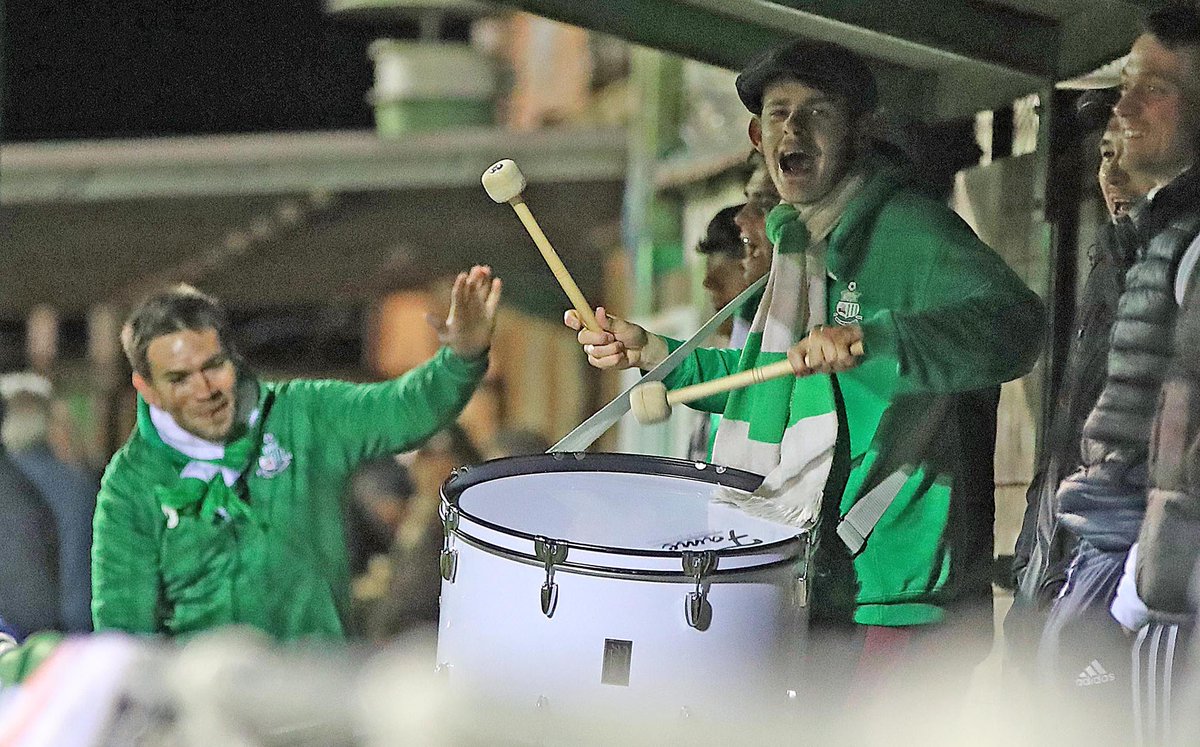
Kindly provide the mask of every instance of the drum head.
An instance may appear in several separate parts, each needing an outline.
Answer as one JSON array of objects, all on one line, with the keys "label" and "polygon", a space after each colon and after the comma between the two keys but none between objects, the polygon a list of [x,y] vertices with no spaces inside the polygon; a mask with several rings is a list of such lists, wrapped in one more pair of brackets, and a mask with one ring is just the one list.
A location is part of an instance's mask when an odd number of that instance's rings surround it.
[{"label": "drum head", "polygon": [[685,551],[719,550],[722,556],[755,555],[760,562],[774,562],[787,555],[775,552],[795,542],[799,529],[753,517],[735,507],[710,500],[719,491],[751,492],[762,480],[758,475],[697,462],[624,454],[556,454],[498,460],[460,471],[443,486],[444,501],[459,512],[461,532],[506,549],[527,552],[534,538],[550,538],[570,547],[609,554],[606,566],[631,567],[629,563],[612,559],[617,555],[642,559],[634,566],[643,567],[650,558],[676,558],[669,567],[679,570],[678,555]]}]

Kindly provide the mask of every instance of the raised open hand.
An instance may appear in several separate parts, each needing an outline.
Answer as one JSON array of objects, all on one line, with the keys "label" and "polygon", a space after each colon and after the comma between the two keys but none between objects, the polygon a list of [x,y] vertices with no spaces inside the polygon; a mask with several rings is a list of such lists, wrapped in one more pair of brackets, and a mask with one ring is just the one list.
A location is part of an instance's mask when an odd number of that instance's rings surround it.
[{"label": "raised open hand", "polygon": [[434,324],[441,342],[449,347],[458,355],[465,358],[474,358],[485,353],[489,349],[502,287],[501,280],[493,277],[491,267],[476,265],[468,272],[460,272],[453,283],[449,310],[446,319],[440,324]]}]

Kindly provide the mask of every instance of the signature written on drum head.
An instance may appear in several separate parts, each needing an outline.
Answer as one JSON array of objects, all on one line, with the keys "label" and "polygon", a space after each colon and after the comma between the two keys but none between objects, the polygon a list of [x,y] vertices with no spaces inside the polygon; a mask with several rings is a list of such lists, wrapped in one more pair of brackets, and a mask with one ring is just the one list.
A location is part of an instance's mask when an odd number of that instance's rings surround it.
[{"label": "signature written on drum head", "polygon": [[675,551],[728,543],[735,547],[750,546],[762,544],[763,540],[747,534],[738,534],[736,530],[730,529],[727,533],[715,532],[662,543],[662,549],[671,551]]}]

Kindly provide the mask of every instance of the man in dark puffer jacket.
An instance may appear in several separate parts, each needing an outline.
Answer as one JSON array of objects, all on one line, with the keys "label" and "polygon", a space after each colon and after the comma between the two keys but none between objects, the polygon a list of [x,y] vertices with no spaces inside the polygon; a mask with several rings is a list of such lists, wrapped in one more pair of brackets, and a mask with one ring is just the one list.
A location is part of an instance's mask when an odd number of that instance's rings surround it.
[{"label": "man in dark puffer jacket", "polygon": [[[1146,517],[1139,538],[1136,568],[1136,590],[1147,606],[1151,622],[1139,631],[1138,638],[1144,648],[1154,644],[1155,632],[1160,642],[1154,648],[1161,648],[1164,636],[1180,651],[1194,624],[1196,596],[1189,601],[1189,587],[1195,595],[1199,579],[1195,571],[1200,553],[1200,295],[1195,291],[1197,273],[1193,270],[1188,277],[1175,335],[1175,355],[1166,376],[1152,438],[1150,461],[1151,488],[1147,497]],[[1177,709],[1189,714],[1190,735],[1178,735],[1181,744],[1195,744],[1200,737],[1200,718],[1194,708]],[[1191,665],[1195,681],[1197,651],[1193,651]],[[1200,689],[1192,688],[1192,701],[1195,705]]]}]

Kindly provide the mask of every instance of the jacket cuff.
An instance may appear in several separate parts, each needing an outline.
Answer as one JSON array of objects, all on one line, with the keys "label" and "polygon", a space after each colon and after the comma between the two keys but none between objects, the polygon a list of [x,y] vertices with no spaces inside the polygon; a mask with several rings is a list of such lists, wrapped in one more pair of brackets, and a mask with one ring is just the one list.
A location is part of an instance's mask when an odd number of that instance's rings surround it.
[{"label": "jacket cuff", "polygon": [[665,342],[668,350],[668,355],[673,352],[684,344],[684,341],[665,336],[666,335],[656,335]]},{"label": "jacket cuff", "polygon": [[479,379],[485,374],[488,367],[490,348],[476,357],[468,358],[461,356],[448,346],[442,346],[438,351],[435,357],[439,364],[443,366],[448,373],[456,378],[469,379]]},{"label": "jacket cuff", "polygon": [[1138,550],[1136,542],[1130,549],[1126,557],[1122,574],[1109,609],[1111,616],[1127,630],[1137,631],[1150,621],[1150,612],[1137,592],[1135,580]]},{"label": "jacket cuff", "polygon": [[[674,389],[689,383],[688,375],[684,371],[688,366],[688,362],[686,358],[678,366],[663,378],[663,384],[669,389]],[[668,352],[668,356],[684,344],[685,341],[672,338],[662,335],[656,335],[665,342]],[[639,372],[640,375],[645,372]]]}]

